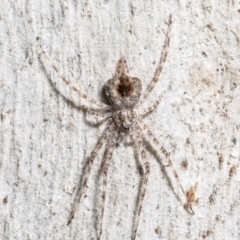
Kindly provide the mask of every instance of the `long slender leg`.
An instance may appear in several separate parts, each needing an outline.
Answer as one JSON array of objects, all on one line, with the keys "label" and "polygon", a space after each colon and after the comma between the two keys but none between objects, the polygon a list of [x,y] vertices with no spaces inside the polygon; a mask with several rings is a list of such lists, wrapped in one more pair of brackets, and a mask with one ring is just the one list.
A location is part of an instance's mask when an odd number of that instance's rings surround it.
[{"label": "long slender leg", "polygon": [[136,233],[138,228],[140,216],[141,214],[142,206],[144,198],[148,180],[149,172],[150,174],[150,169],[149,164],[146,158],[146,154],[144,148],[143,150],[142,141],[142,137],[140,133],[140,129],[137,129],[137,135],[132,137],[135,142],[137,142],[136,147],[137,147],[144,165],[145,169],[142,185],[139,197],[139,203],[137,211],[137,215],[135,225],[134,227],[132,239],[135,240],[136,236]]},{"label": "long slender leg", "polygon": [[164,91],[158,98],[155,102],[154,104],[149,107],[145,108],[142,110],[141,109],[139,115],[142,116],[151,112],[155,109],[156,109],[159,104],[160,103],[162,98],[165,93]]},{"label": "long slender leg", "polygon": [[117,64],[116,75],[118,77],[119,77],[123,74],[129,75],[129,71],[127,63],[125,56],[122,56],[119,60]]},{"label": "long slender leg", "polygon": [[[173,173],[175,178],[176,178],[178,185],[182,192],[185,198],[187,203],[189,202],[187,198],[187,196],[180,182],[180,180],[177,173],[176,172],[174,168],[171,160],[169,156],[170,155],[166,150],[159,142],[155,137],[152,132],[151,132],[147,126],[143,121],[139,119],[139,126],[143,129],[141,130],[146,130],[147,134],[150,139],[163,153],[164,154]],[[187,209],[190,211],[188,211],[189,213],[194,214],[194,213],[191,209]]]},{"label": "long slender leg", "polygon": [[140,100],[138,105],[139,105],[148,97],[150,92],[151,92],[155,85],[158,80],[164,65],[164,64],[166,61],[169,50],[170,38],[172,23],[172,16],[170,15],[168,24],[168,28],[167,37],[166,39],[164,52],[159,65],[155,74],[147,89],[145,93]]},{"label": "long slender leg", "polygon": [[100,225],[100,231],[98,239],[100,240],[102,233],[103,220],[105,207],[106,191],[107,181],[107,177],[108,169],[110,162],[112,158],[112,155],[116,141],[117,137],[117,135],[116,134],[113,138],[109,138],[109,140],[107,146],[105,158],[106,158],[106,162],[104,163],[103,170],[103,183],[102,200],[101,212]]},{"label": "long slender leg", "polygon": [[83,183],[82,184],[81,189],[78,195],[77,200],[73,209],[71,213],[68,222],[67,226],[68,225],[70,224],[74,216],[81,199],[82,195],[86,192],[85,191],[87,184],[88,180],[91,170],[94,160],[97,155],[97,154],[100,150],[105,140],[108,139],[109,135],[110,130],[111,132],[111,127],[113,127],[109,124],[101,136],[95,148],[92,152],[89,159],[89,162],[86,173],[84,177]]},{"label": "long slender leg", "polygon": [[90,108],[85,105],[81,105],[82,109],[89,113],[89,114],[96,115],[100,117],[108,117],[112,116],[112,113],[110,112],[103,112],[102,109],[96,109]]},{"label": "long slender leg", "polygon": [[41,50],[44,56],[48,61],[51,66],[56,72],[59,78],[61,78],[69,87],[70,88],[76,92],[83,98],[87,101],[96,105],[102,108],[105,108],[102,110],[107,110],[111,108],[111,107],[103,103],[99,102],[83,93],[74,86],[61,74],[60,73],[57,68],[53,61],[50,58],[41,47]]}]

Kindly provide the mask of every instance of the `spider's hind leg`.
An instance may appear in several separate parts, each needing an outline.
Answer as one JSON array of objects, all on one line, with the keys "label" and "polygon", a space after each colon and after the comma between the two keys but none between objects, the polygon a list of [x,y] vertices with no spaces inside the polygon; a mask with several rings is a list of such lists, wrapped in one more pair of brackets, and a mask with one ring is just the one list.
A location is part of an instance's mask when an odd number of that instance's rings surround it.
[{"label": "spider's hind leg", "polygon": [[174,176],[177,181],[177,183],[183,194],[186,201],[186,204],[183,204],[190,207],[187,209],[190,214],[194,214],[193,210],[191,208],[191,204],[189,205],[190,200],[189,200],[185,191],[183,188],[178,175],[176,171],[173,166],[172,162],[169,156],[170,155],[166,150],[159,142],[155,137],[151,131],[149,129],[145,123],[141,120],[139,120],[139,125],[142,130],[142,131],[146,131],[149,138],[159,149],[160,150],[161,150],[168,162],[168,166],[169,166]]},{"label": "spider's hind leg", "polygon": [[104,141],[109,138],[110,133],[112,126],[113,125],[109,124],[108,125],[102,134],[95,148],[92,152],[90,156],[89,161],[87,168],[80,191],[77,191],[77,196],[76,200],[75,205],[70,215],[67,225],[69,225],[74,217],[74,216],[83,194],[85,193],[85,191],[90,173],[91,171],[94,160],[103,145]]},{"label": "spider's hind leg", "polygon": [[143,142],[142,143],[141,129],[137,127],[137,133],[134,134],[132,138],[133,138],[133,142],[137,150],[140,157],[143,162],[145,170],[144,173],[142,184],[139,196],[137,212],[135,223],[133,231],[132,240],[135,240],[138,227],[143,203],[147,185],[148,179],[148,178],[150,171],[149,163],[147,160],[145,151],[142,146]]},{"label": "spider's hind leg", "polygon": [[105,156],[104,156],[106,160],[103,167],[103,182],[102,199],[101,213],[100,222],[100,231],[99,235],[98,240],[100,240],[102,233],[103,221],[105,206],[106,195],[107,177],[108,169],[110,162],[112,158],[113,151],[116,144],[118,134],[116,132],[113,137],[108,140],[106,148]]}]

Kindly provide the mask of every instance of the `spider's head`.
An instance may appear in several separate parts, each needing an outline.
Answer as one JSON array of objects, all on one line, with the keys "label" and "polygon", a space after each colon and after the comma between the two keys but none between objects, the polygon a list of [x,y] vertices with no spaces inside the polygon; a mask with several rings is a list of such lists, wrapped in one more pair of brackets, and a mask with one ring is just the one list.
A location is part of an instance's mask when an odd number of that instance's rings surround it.
[{"label": "spider's head", "polygon": [[111,104],[118,109],[122,109],[127,108],[127,109],[132,108],[137,104],[141,95],[142,87],[142,85],[140,79],[134,77],[130,77],[128,71],[128,69],[125,57],[123,56],[119,61],[117,67],[117,71],[116,76],[108,80],[105,86],[105,88],[106,94]]}]

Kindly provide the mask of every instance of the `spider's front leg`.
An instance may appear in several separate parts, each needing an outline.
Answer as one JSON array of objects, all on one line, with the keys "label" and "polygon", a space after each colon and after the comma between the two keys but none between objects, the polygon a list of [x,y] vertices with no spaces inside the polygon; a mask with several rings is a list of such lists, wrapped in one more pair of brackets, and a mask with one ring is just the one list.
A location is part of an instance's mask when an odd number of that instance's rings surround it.
[{"label": "spider's front leg", "polygon": [[168,28],[167,37],[166,39],[164,52],[159,65],[153,78],[148,87],[146,91],[143,95],[138,105],[141,105],[144,101],[147,98],[154,87],[159,78],[160,75],[163,68],[164,64],[166,61],[169,50],[170,40],[171,33],[172,21],[172,16],[170,15],[168,23]]},{"label": "spider's front leg", "polygon": [[85,191],[87,184],[88,180],[91,170],[94,160],[103,145],[104,142],[109,138],[111,129],[113,128],[110,122],[102,134],[95,148],[92,152],[89,159],[89,162],[86,173],[84,177],[83,182],[81,186],[80,193],[78,190],[77,193],[78,194],[77,196],[75,205],[70,215],[69,220],[67,225],[69,225],[71,222],[74,216],[77,209],[78,205],[80,202],[81,198]]},{"label": "spider's front leg", "polygon": [[111,107],[92,98],[81,92],[81,91],[71,84],[71,82],[64,77],[59,71],[54,63],[51,59],[46,53],[40,45],[43,56],[47,59],[47,60],[49,64],[56,72],[59,78],[63,80],[68,86],[71,89],[78,93],[80,96],[81,97],[90,103],[95,104],[97,106],[102,108],[103,109],[98,109],[98,112],[102,111],[103,114],[111,109]]}]

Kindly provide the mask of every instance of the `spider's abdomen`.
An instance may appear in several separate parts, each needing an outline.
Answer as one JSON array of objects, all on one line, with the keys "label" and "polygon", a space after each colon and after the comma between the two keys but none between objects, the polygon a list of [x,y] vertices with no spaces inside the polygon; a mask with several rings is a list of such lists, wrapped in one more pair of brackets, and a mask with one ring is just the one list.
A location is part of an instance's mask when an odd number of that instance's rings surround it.
[{"label": "spider's abdomen", "polygon": [[105,87],[106,94],[111,104],[118,109],[128,108],[133,108],[138,102],[141,95],[142,87],[142,85],[140,79],[134,77],[130,77],[124,73],[123,72],[120,76],[109,79],[106,84]]},{"label": "spider's abdomen", "polygon": [[129,110],[125,109],[123,110],[119,110],[114,112],[113,115],[113,120],[116,125],[120,130],[125,131],[129,131],[132,127],[137,121],[138,116],[135,110]]}]

